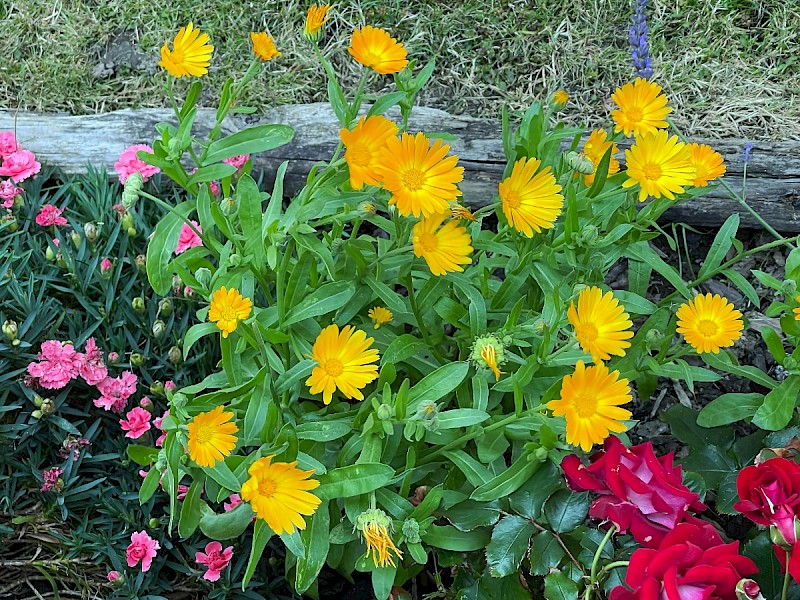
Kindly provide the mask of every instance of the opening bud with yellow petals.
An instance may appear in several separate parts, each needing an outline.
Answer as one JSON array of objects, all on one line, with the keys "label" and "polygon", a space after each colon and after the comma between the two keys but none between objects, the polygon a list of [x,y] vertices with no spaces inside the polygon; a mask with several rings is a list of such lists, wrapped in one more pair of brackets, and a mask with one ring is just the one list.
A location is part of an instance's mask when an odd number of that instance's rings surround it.
[{"label": "opening bud with yellow petals", "polygon": [[370,509],[359,515],[356,520],[356,529],[360,532],[366,543],[367,547],[366,557],[371,557],[375,567],[397,567],[394,558],[402,559],[402,552],[396,547],[391,538],[390,532],[393,528],[392,520],[381,509]]},{"label": "opening bud with yellow petals", "polygon": [[495,376],[496,381],[499,381],[500,377],[503,373],[498,367],[505,363],[507,359],[503,342],[494,334],[487,335],[478,337],[474,342],[471,357],[478,369],[490,369]]}]

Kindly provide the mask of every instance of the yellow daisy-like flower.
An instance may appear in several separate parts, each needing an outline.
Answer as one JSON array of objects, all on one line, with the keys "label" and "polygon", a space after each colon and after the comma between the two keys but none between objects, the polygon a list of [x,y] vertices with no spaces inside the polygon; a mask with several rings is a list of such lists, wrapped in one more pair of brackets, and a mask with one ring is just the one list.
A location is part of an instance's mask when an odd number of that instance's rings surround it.
[{"label": "yellow daisy-like flower", "polygon": [[252,303],[249,298],[245,298],[240,294],[238,290],[232,288],[229,290],[223,286],[213,293],[208,315],[209,321],[215,322],[225,338],[237,328],[238,321],[246,319],[250,315],[252,308]]},{"label": "yellow daisy-like flower", "polygon": [[626,137],[638,136],[668,127],[666,116],[673,111],[667,104],[667,98],[662,92],[662,88],[657,84],[642,78],[638,78],[632,83],[628,83],[617,89],[611,97],[618,109],[612,111],[612,117],[615,123],[615,132],[623,131]]},{"label": "yellow daisy-like flower", "polygon": [[611,154],[608,167],[608,175],[612,175],[618,173],[620,169],[620,163],[614,156],[619,150],[617,144],[607,140],[607,131],[600,129],[596,129],[591,132],[589,137],[584,144],[583,149],[583,154],[591,161],[594,166],[594,171],[590,174],[584,175],[584,182],[587,187],[592,185],[594,181],[598,166],[606,152],[611,148]]},{"label": "yellow daisy-like flower", "polygon": [[368,384],[378,378],[378,367],[375,363],[379,360],[379,350],[370,347],[375,339],[367,337],[365,333],[348,325],[339,330],[338,325],[332,324],[321,331],[312,348],[312,357],[317,363],[306,382],[312,394],[323,393],[323,400],[326,405],[330,403],[334,391],[339,390],[349,399],[363,400],[364,396],[360,390]]},{"label": "yellow daisy-like flower", "polygon": [[633,337],[632,322],[623,307],[610,291],[605,293],[598,287],[583,288],[579,294],[577,309],[572,301],[567,313],[568,319],[574,328],[576,336],[584,352],[590,353],[595,364],[610,359],[611,355],[624,356],[626,348],[632,346],[627,340]]},{"label": "yellow daisy-like flower", "polygon": [[386,146],[388,139],[396,137],[398,130],[397,125],[390,120],[379,114],[368,118],[362,117],[351,131],[345,128],[340,130],[340,138],[346,149],[344,157],[349,169],[351,187],[355,190],[360,190],[365,183],[372,186],[380,186],[377,168],[381,152]]},{"label": "yellow daisy-like flower", "polygon": [[[800,305],[799,307],[792,309],[795,314],[795,318],[796,320],[800,320]],[[800,303],[800,296],[799,296],[795,298],[795,300],[799,305]]]},{"label": "yellow daisy-like flower", "polygon": [[319,481],[308,477],[314,474],[314,470],[303,471],[297,468],[297,461],[290,463],[276,462],[272,464],[273,455],[256,460],[247,470],[251,477],[242,485],[241,494],[242,500],[249,502],[257,517],[263,519],[276,534],[281,535],[284,531],[291,535],[295,529],[304,530],[306,525],[303,515],[310,516],[315,512],[321,502],[319,498],[309,491],[319,487]]},{"label": "yellow daisy-like flower", "polygon": [[404,69],[408,63],[406,50],[403,44],[394,39],[386,30],[369,26],[354,30],[348,51],[355,60],[364,66],[371,68],[379,74],[395,74]]},{"label": "yellow daisy-like flower", "polygon": [[503,373],[498,367],[496,351],[493,345],[485,345],[481,350],[481,358],[492,371],[496,378],[496,381],[499,381],[500,377]]},{"label": "yellow daisy-like flower", "polygon": [[465,206],[455,203],[450,206],[450,215],[452,219],[465,220],[476,222],[477,220],[473,214]]},{"label": "yellow daisy-like flower", "polygon": [[186,77],[200,77],[207,73],[214,46],[208,43],[210,39],[207,33],[202,33],[190,23],[185,27],[180,29],[173,41],[173,47],[171,51],[166,42],[161,49],[161,60],[158,64],[173,76],[177,78]]},{"label": "yellow daisy-like flower", "polygon": [[564,199],[561,186],[557,184],[549,166],[537,173],[541,163],[540,159],[522,157],[515,163],[511,175],[499,184],[499,193],[502,203],[502,209],[510,225],[527,237],[532,237],[534,232],[538,233],[543,229],[552,228],[562,209]]},{"label": "yellow daisy-like flower", "polygon": [[471,238],[467,230],[456,222],[452,220],[442,225],[446,215],[441,213],[423,219],[414,226],[412,232],[412,239],[415,256],[424,258],[433,275],[437,276],[456,271],[463,272],[462,265],[471,264]]},{"label": "yellow daisy-like flower", "polygon": [[713,295],[708,293],[699,295],[689,302],[682,305],[677,311],[678,325],[676,331],[684,336],[686,342],[690,345],[699,353],[711,352],[717,354],[721,348],[732,346],[741,336],[743,328],[742,313],[734,308],[733,304],[719,294]]},{"label": "yellow daisy-like flower", "polygon": [[382,151],[377,166],[378,175],[385,189],[392,193],[389,204],[396,205],[402,216],[428,217],[434,214],[448,211],[450,205],[461,193],[456,184],[463,179],[463,167],[457,166],[458,156],[446,156],[450,148],[439,139],[432,142],[421,131],[414,135],[403,133],[401,138],[389,137]]},{"label": "yellow daisy-like flower", "polygon": [[696,172],[693,184],[696,187],[706,187],[710,181],[714,180],[725,174],[726,170],[722,156],[708,145],[693,143],[688,146],[691,164],[695,168]]},{"label": "yellow daisy-like flower", "polygon": [[553,411],[554,416],[566,416],[566,439],[568,443],[579,446],[585,451],[590,451],[593,445],[602,443],[610,432],[621,432],[626,430],[621,421],[630,419],[632,412],[619,407],[633,400],[627,379],[619,379],[619,371],[610,372],[603,363],[586,368],[583,361],[578,361],[574,373],[563,378],[560,399],[548,402],[547,408]]},{"label": "yellow daisy-like flower", "polygon": [[393,318],[393,313],[385,307],[377,306],[369,309],[368,314],[374,323],[374,329],[378,329],[382,325],[390,322]]},{"label": "yellow daisy-like flower", "polygon": [[226,457],[230,455],[237,442],[237,438],[234,434],[238,431],[237,425],[230,421],[234,416],[232,412],[224,412],[221,405],[211,411],[199,414],[188,423],[188,446],[190,458],[200,466],[213,467],[217,461],[222,461]]},{"label": "yellow daisy-like flower", "polygon": [[272,37],[266,33],[262,32],[251,32],[250,35],[253,46],[253,52],[261,61],[269,61],[277,57],[281,56],[281,54],[278,50]]},{"label": "yellow daisy-like flower", "polygon": [[559,89],[553,94],[552,99],[554,105],[558,107],[563,107],[569,100],[569,93],[562,89]]},{"label": "yellow daisy-like flower", "polygon": [[310,6],[308,10],[304,26],[304,36],[311,41],[315,41],[319,39],[323,27],[330,17],[327,14],[330,9],[330,5],[324,5],[320,4],[319,6],[315,3]]},{"label": "yellow daisy-like flower", "polygon": [[671,200],[675,199],[675,194],[683,193],[686,187],[693,185],[696,171],[691,161],[691,157],[686,145],[675,136],[670,136],[666,130],[661,130],[638,137],[635,144],[625,152],[628,179],[623,182],[624,188],[640,185],[639,201],[645,201],[649,195],[658,198],[664,196]]},{"label": "yellow daisy-like flower", "polygon": [[388,516],[381,509],[369,509],[356,518],[356,527],[362,535],[366,543],[367,548],[366,557],[371,556],[375,567],[396,567],[392,553],[398,558],[402,560],[402,552],[396,547],[391,538],[389,531],[392,527],[392,523]]}]

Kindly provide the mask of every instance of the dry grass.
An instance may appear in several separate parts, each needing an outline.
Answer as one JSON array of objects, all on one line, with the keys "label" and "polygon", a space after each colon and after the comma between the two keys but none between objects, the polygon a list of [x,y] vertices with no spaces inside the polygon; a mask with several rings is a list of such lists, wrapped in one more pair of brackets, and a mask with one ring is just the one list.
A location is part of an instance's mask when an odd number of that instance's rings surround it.
[{"label": "dry grass", "polygon": [[[248,30],[269,30],[284,53],[253,84],[243,102],[263,108],[273,104],[324,100],[324,77],[307,45],[298,34],[308,1],[173,0],[167,3],[138,0],[6,0],[0,3],[0,24],[6,33],[0,40],[0,80],[0,102],[3,107],[81,113],[164,104],[164,78],[155,66],[159,46],[190,18],[209,32],[217,49],[207,89],[218,90],[225,75],[241,75],[250,60]],[[421,103],[475,116],[495,116],[504,102],[515,112],[560,86],[572,95],[569,115],[575,122],[607,123],[610,91],[632,75],[626,43],[631,4],[624,0],[564,0],[560,1],[499,0],[336,0],[334,19],[323,44],[347,82],[354,82],[358,71],[345,51],[352,26],[368,23],[382,25],[407,44],[412,55],[423,61],[436,57],[436,79],[422,94]],[[800,139],[800,61],[800,0],[669,0],[655,3],[651,12],[652,52],[658,80],[667,88],[679,124],[691,135],[761,139]],[[95,69],[110,48],[119,47],[120,36],[131,40],[144,58],[138,64],[125,61],[103,77],[96,76]],[[210,91],[204,102],[215,102]]]}]

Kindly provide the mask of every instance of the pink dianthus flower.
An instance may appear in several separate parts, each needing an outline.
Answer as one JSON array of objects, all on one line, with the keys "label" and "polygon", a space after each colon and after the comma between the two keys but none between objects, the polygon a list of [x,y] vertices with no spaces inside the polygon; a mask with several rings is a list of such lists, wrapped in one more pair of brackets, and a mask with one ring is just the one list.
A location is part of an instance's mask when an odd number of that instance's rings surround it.
[{"label": "pink dianthus flower", "polygon": [[68,221],[62,216],[63,209],[60,209],[53,205],[47,204],[42,207],[35,220],[37,224],[44,227],[56,225],[59,226],[67,225]]},{"label": "pink dianthus flower", "polygon": [[0,176],[5,176],[10,177],[16,184],[38,173],[41,168],[41,164],[35,160],[35,156],[32,152],[25,150],[18,150],[3,158],[2,166],[0,166]]},{"label": "pink dianthus flower", "polygon": [[42,343],[40,352],[37,356],[39,361],[30,363],[27,368],[28,373],[38,381],[38,385],[47,389],[59,389],[64,387],[73,379],[78,376],[81,363],[81,355],[76,352],[72,344],[63,344],[56,340],[50,340]]},{"label": "pink dianthus flower", "polygon": [[100,398],[94,400],[94,406],[120,414],[124,410],[130,396],[135,392],[138,379],[132,372],[124,371],[119,378],[112,378],[108,377],[99,383],[96,387],[101,394]]},{"label": "pink dianthus flower", "polygon": [[160,547],[160,544],[149,536],[144,530],[140,532],[134,532],[131,537],[131,542],[126,551],[127,561],[128,567],[135,567],[141,560],[141,568],[143,572],[149,571],[153,558],[155,558]]},{"label": "pink dianthus flower", "polygon": [[[174,251],[176,255],[180,254],[193,247],[203,246],[202,238],[187,224],[185,222],[182,227],[176,249]],[[192,220],[191,223],[201,234],[202,230],[200,226],[197,222]]]},{"label": "pink dianthus flower", "polygon": [[115,170],[119,176],[120,183],[124,184],[128,177],[135,172],[140,172],[145,182],[154,175],[160,172],[159,168],[148,164],[137,157],[137,151],[145,151],[152,154],[153,150],[150,146],[143,144],[138,144],[126,148],[121,154],[118,161],[114,165]]},{"label": "pink dianthus flower", "polygon": [[205,548],[205,553],[201,552],[197,552],[195,558],[198,563],[207,566],[207,571],[202,578],[212,582],[219,580],[221,571],[227,567],[231,560],[233,555],[233,547],[229,546],[223,550],[220,542],[216,541],[212,541],[207,544]]},{"label": "pink dianthus flower", "polygon": [[148,411],[140,407],[135,407],[126,414],[126,419],[120,421],[121,428],[126,431],[125,437],[133,439],[137,439],[152,428],[150,423],[151,415]]}]

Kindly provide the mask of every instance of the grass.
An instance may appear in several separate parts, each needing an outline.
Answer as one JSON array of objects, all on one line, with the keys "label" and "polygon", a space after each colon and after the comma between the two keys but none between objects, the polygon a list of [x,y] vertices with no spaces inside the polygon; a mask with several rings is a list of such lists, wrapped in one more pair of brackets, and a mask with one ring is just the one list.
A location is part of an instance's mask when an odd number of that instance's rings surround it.
[{"label": "grass", "polygon": [[[299,36],[308,0],[174,0],[164,3],[141,0],[101,0],[75,2],[59,0],[14,0],[0,3],[0,24],[6,33],[0,41],[0,102],[4,108],[82,113],[164,104],[164,77],[155,65],[159,47],[190,19],[210,34],[217,49],[203,102],[212,105],[226,75],[241,75],[250,61],[249,30],[270,31],[283,53],[253,84],[241,102],[265,109],[274,104],[325,100],[325,80],[307,43]],[[322,46],[351,85],[359,71],[345,51],[353,27],[367,23],[385,27],[408,46],[411,55],[423,61],[433,56],[437,62],[435,79],[421,95],[421,104],[480,117],[497,115],[505,102],[514,113],[559,87],[567,88],[572,98],[567,112],[572,121],[607,124],[611,91],[632,76],[626,40],[632,4],[625,0],[451,0],[334,0],[333,18]],[[679,124],[691,135],[761,139],[800,139],[800,101],[798,97],[800,0],[663,0],[651,5],[652,52],[657,80],[666,87]],[[107,78],[94,75],[96,65],[121,39],[129,39],[143,56],[141,64],[119,66]]]}]

